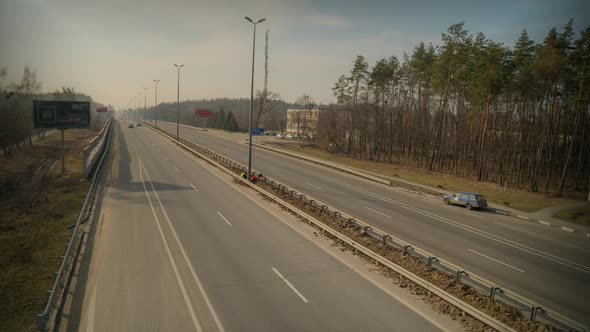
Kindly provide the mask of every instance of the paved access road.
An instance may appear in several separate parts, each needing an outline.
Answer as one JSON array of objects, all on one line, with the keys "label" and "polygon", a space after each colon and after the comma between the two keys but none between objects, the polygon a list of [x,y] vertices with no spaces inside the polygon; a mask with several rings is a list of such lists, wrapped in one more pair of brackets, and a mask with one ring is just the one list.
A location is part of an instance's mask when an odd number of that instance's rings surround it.
[{"label": "paved access road", "polygon": [[176,147],[162,136],[147,128],[127,129],[117,125],[115,140],[119,150],[116,154],[114,181],[104,199],[83,303],[79,330],[92,331],[381,331],[434,331],[443,326],[431,319],[430,314],[416,311],[401,303],[336,258],[320,248],[279,220],[276,213],[269,212],[207,167]]},{"label": "paved access road", "polygon": [[[469,211],[460,207],[443,205],[440,200],[393,188],[270,151],[253,148],[253,168],[281,182],[405,240],[499,284],[584,323],[590,326],[590,311],[587,298],[590,293],[590,237],[556,230],[510,217],[479,211]],[[230,135],[181,126],[179,135],[247,165],[247,147],[245,134]],[[159,127],[176,134],[176,124],[158,121]]]}]

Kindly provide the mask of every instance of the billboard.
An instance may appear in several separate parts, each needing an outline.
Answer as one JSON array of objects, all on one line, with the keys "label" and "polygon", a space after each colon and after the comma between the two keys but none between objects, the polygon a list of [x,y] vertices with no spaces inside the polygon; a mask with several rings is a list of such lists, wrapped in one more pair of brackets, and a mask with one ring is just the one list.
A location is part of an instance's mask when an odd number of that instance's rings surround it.
[{"label": "billboard", "polygon": [[212,110],[208,109],[201,108],[197,108],[195,111],[195,116],[201,118],[208,118],[212,116]]},{"label": "billboard", "polygon": [[33,103],[33,110],[34,128],[56,128],[60,129],[83,128],[90,128],[90,102],[82,101],[43,101],[35,100]]},{"label": "billboard", "polygon": [[96,110],[96,112],[100,113],[104,113],[108,112],[108,108],[106,107],[98,107]]}]

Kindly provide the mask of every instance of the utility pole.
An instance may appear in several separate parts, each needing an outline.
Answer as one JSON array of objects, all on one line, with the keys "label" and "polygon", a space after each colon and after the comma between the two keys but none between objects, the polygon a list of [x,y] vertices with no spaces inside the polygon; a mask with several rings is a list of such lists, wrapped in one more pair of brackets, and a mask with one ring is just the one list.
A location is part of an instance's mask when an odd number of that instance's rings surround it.
[{"label": "utility pole", "polygon": [[148,88],[144,88],[145,93],[144,94],[144,122],[147,122],[147,92]]},{"label": "utility pole", "polygon": [[155,83],[155,103],[154,110],[155,126],[157,129],[157,108],[158,104],[157,97],[157,90],[158,82],[161,80],[153,80]]},{"label": "utility pole", "polygon": [[181,68],[185,65],[183,64],[180,65],[174,64],[175,67],[177,67],[178,76],[177,81],[177,134],[176,137],[178,142],[179,140],[179,86],[180,68]]}]

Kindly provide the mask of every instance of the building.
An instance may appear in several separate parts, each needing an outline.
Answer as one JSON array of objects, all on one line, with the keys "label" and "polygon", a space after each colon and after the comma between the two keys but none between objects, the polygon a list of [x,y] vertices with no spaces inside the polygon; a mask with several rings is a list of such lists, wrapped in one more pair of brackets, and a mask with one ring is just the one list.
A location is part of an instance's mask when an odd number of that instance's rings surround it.
[{"label": "building", "polygon": [[316,135],[320,110],[318,109],[307,110],[293,109],[287,109],[287,120],[286,131],[290,133],[295,133],[304,137],[308,136],[312,137]]}]

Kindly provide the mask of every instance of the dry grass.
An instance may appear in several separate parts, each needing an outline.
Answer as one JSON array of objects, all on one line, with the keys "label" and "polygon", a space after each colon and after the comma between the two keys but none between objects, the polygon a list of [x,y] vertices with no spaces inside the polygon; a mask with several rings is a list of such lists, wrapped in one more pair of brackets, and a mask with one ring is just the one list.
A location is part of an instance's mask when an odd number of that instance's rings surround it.
[{"label": "dry grass", "polygon": [[35,318],[43,309],[54,281],[54,272],[59,269],[60,262],[59,257],[65,253],[65,244],[72,231],[66,228],[74,223],[82,206],[89,184],[80,181],[83,175],[81,153],[83,148],[96,133],[90,130],[68,130],[65,135],[66,151],[66,174],[61,174],[61,134],[57,133],[42,141],[26,147],[10,160],[3,160],[0,166],[0,177],[8,176],[14,171],[43,159],[52,159],[57,161],[52,166],[49,187],[38,204],[33,207],[20,207],[11,199],[0,202],[0,288],[0,331],[36,331]]},{"label": "dry grass", "polygon": [[574,193],[565,195],[569,198],[554,197],[539,193],[535,193],[508,187],[504,192],[502,187],[492,182],[481,182],[465,177],[458,177],[446,174],[428,171],[424,169],[402,164],[392,164],[384,162],[378,162],[353,159],[344,155],[334,154],[312,147],[302,148],[299,144],[272,143],[267,145],[277,148],[307,155],[347,166],[409,181],[436,188],[452,191],[471,191],[483,193],[489,202],[528,212],[534,212],[546,207],[576,203],[575,199],[582,198],[579,194]]},{"label": "dry grass", "polygon": [[555,214],[553,217],[572,222],[586,226],[590,226],[590,202],[585,206],[576,208],[568,209],[563,210]]}]

